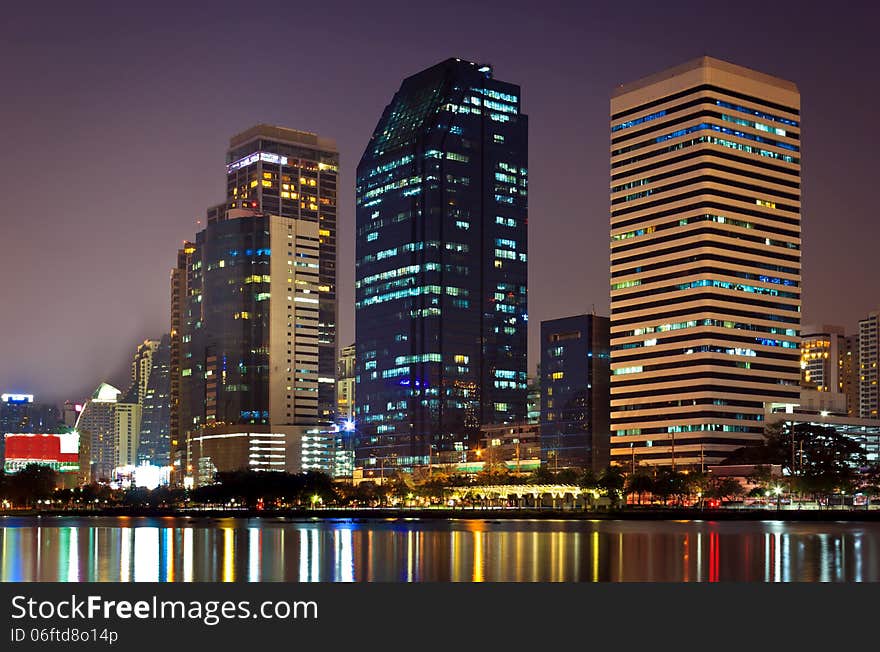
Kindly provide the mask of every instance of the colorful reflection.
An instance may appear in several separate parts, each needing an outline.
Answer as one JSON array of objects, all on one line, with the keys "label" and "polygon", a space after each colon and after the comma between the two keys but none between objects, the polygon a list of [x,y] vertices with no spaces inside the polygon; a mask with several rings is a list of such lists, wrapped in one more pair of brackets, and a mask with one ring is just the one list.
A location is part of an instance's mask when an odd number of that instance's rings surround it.
[{"label": "colorful reflection", "polygon": [[0,520],[0,580],[12,582],[46,581],[177,582],[221,581],[348,582],[374,581],[391,582],[495,582],[499,581],[588,582],[660,581],[672,582],[880,582],[880,523],[689,522],[476,520],[438,521],[409,519],[300,521],[285,519],[81,518],[42,519],[7,517]]}]

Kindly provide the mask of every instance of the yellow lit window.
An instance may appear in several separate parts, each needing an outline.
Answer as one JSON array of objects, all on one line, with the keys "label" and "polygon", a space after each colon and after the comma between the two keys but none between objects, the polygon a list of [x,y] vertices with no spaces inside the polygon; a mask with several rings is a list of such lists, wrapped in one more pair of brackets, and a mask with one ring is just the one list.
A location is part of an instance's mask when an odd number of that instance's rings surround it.
[{"label": "yellow lit window", "polygon": [[263,174],[263,178],[271,180],[272,178],[272,174],[268,172],[264,172]]},{"label": "yellow lit window", "polygon": [[280,193],[282,198],[290,198],[290,193],[285,191],[283,191]]},{"label": "yellow lit window", "polygon": [[554,380],[560,380],[564,378],[564,372],[560,371],[556,371],[558,372],[553,372],[550,377]]},{"label": "yellow lit window", "polygon": [[262,182],[262,186],[265,187],[271,187],[272,185],[271,181],[263,180]]},{"label": "yellow lit window", "polygon": [[252,188],[257,186],[258,185],[258,181],[256,180],[252,180],[250,183],[250,187]]},{"label": "yellow lit window", "polygon": [[282,189],[285,190],[290,190],[290,184],[285,183],[283,184],[282,185]]},{"label": "yellow lit window", "polygon": [[319,229],[319,235],[324,236],[330,236],[330,231],[326,229]]}]

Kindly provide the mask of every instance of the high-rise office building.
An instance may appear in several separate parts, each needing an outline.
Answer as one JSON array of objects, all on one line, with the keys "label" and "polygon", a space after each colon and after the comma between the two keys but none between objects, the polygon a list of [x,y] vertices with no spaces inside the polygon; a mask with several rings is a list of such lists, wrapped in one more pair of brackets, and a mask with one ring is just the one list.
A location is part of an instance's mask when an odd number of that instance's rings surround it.
[{"label": "high-rise office building", "polygon": [[140,404],[142,409],[139,442],[137,453],[138,464],[143,463],[166,467],[170,462],[170,410],[171,406],[170,389],[170,334],[166,334],[157,342],[157,346],[153,349],[149,374]]},{"label": "high-rise office building", "polygon": [[357,169],[356,244],[357,464],[372,468],[410,467],[429,462],[434,452],[461,453],[478,440],[480,424],[523,422],[526,416],[527,244],[527,198],[528,156],[527,118],[520,110],[520,87],[494,78],[492,67],[451,58],[405,79],[378,122]]},{"label": "high-rise office building", "polygon": [[[301,471],[303,450],[314,443],[302,437],[318,424],[319,328],[319,223],[265,214],[252,209],[229,209],[198,234],[191,253],[187,255],[187,291],[180,321],[179,429],[188,436],[188,472],[200,482],[210,482],[215,471],[246,469]],[[282,184],[281,176],[272,183]]]},{"label": "high-rise office building", "polygon": [[702,57],[616,89],[611,100],[611,398],[612,462],[674,466],[719,463],[737,448],[763,440],[765,404],[798,403],[800,371],[799,340],[801,289],[800,96],[794,83],[712,58]]},{"label": "high-rise office building", "polygon": [[[339,155],[335,142],[312,133],[276,126],[259,124],[233,137],[227,155],[227,199],[224,210],[244,208],[267,214],[311,222],[317,225],[320,242],[319,261],[319,288],[320,296],[318,334],[319,359],[318,364],[318,417],[323,422],[332,422],[336,411],[336,395],[334,383],[337,360],[337,322],[338,308],[336,291],[337,277],[337,190]],[[210,210],[207,221],[213,221]]]},{"label": "high-rise office building", "polygon": [[591,469],[598,472],[609,465],[610,425],[610,379],[609,318],[590,314],[541,321],[541,405],[540,430],[542,463],[555,470],[574,467]]},{"label": "high-rise office building", "polygon": [[880,418],[880,394],[878,394],[878,381],[880,381],[880,348],[878,344],[880,340],[880,312],[875,311],[868,314],[866,318],[859,321],[859,416],[864,419],[873,419]]}]

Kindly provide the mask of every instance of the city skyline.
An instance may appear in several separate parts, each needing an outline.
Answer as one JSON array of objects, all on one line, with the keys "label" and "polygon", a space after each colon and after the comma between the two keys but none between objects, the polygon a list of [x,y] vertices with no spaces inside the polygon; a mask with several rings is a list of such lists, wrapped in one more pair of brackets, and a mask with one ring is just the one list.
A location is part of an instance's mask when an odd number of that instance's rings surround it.
[{"label": "city skyline", "polygon": [[[168,276],[177,247],[204,224],[204,207],[215,203],[222,187],[217,174],[228,135],[261,121],[319,133],[338,140],[341,157],[339,216],[339,346],[353,342],[354,168],[380,112],[401,79],[450,56],[492,64],[500,78],[516,80],[523,90],[524,110],[530,117],[531,185],[529,373],[538,359],[537,326],[540,321],[591,310],[604,315],[608,309],[607,234],[607,109],[614,86],[706,53],[797,82],[803,95],[804,149],[804,322],[840,322],[852,334],[861,318],[880,305],[871,273],[870,245],[878,239],[870,202],[871,113],[877,91],[858,84],[870,66],[867,35],[858,36],[872,21],[852,21],[846,35],[820,23],[838,56],[829,62],[803,35],[820,28],[819,15],[792,16],[782,36],[770,26],[732,17],[725,32],[675,39],[689,29],[652,8],[624,31],[608,8],[567,10],[552,5],[540,21],[557,34],[552,47],[516,49],[508,33],[476,40],[473,34],[493,16],[490,8],[475,8],[473,24],[448,39],[447,18],[440,18],[434,39],[404,38],[396,45],[370,46],[388,65],[367,68],[337,54],[322,76],[344,80],[344,107],[333,90],[316,84],[307,67],[284,63],[255,75],[254,86],[266,75],[286,75],[314,88],[308,101],[295,94],[262,106],[255,116],[251,101],[234,93],[220,103],[215,93],[236,85],[221,74],[228,55],[215,48],[199,52],[197,44],[216,37],[210,30],[155,27],[166,39],[144,28],[146,8],[116,17],[126,29],[97,30],[89,47],[78,47],[56,71],[37,78],[29,67],[59,54],[41,39],[53,39],[59,49],[72,38],[58,29],[73,18],[56,15],[57,23],[41,23],[45,36],[34,38],[35,17],[20,7],[5,47],[15,48],[23,63],[9,78],[19,82],[16,99],[3,109],[8,124],[28,120],[38,128],[12,134],[0,170],[19,196],[43,198],[2,212],[3,227],[19,229],[0,259],[6,283],[3,297],[19,307],[0,346],[0,385],[7,391],[33,393],[48,402],[85,398],[101,380],[119,384],[126,374],[130,346],[168,331]],[[122,78],[120,63],[110,59],[142,46],[167,65],[158,71],[144,58],[132,62],[132,78]],[[93,66],[80,87],[57,76],[75,66]],[[16,172],[40,167],[56,181],[48,185]],[[232,22],[219,7],[212,23],[230,31]],[[663,19],[666,27],[660,40],[651,23]],[[232,77],[245,79],[246,69],[233,67]],[[102,269],[97,267],[91,247],[100,249]],[[357,31],[357,16],[340,33]],[[738,26],[749,26],[751,39],[744,40]],[[784,10],[761,8],[765,19]],[[583,53],[570,39],[587,41]],[[684,9],[677,15],[712,15]],[[777,40],[763,43],[762,29]],[[56,95],[57,106],[40,100]],[[420,11],[415,9],[405,21],[415,21]],[[125,94],[113,87],[124,79]]]}]

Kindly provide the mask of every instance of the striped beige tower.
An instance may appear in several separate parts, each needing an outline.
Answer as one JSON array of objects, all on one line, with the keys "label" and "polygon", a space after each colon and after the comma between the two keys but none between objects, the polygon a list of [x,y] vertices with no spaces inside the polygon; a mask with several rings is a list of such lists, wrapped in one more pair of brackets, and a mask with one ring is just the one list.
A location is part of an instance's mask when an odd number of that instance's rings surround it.
[{"label": "striped beige tower", "polygon": [[801,296],[800,100],[795,84],[707,56],[618,88],[611,99],[611,401],[612,461],[625,466],[654,465],[695,468],[723,460],[731,451],[762,439],[764,403],[798,403],[800,371],[799,333]]}]

